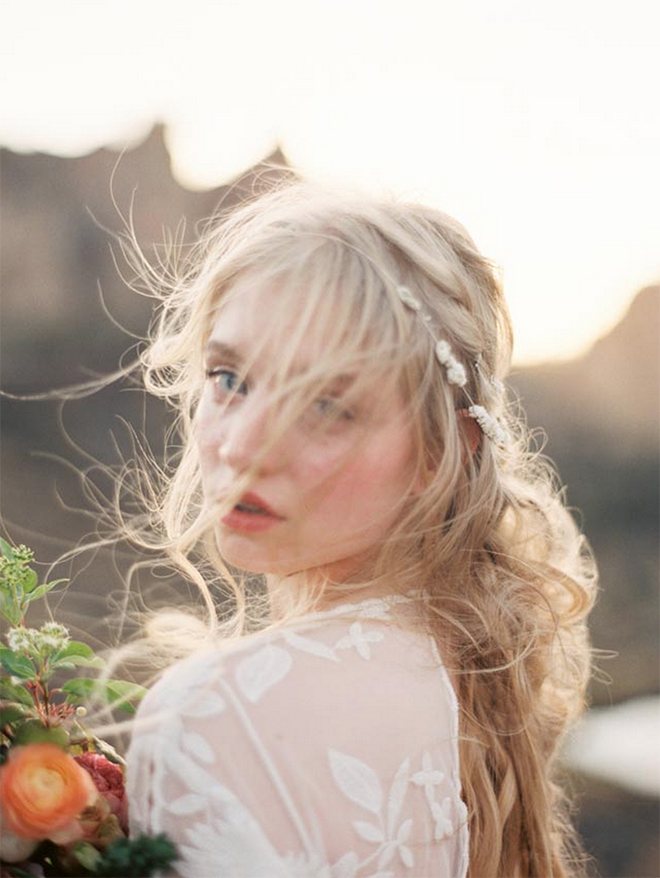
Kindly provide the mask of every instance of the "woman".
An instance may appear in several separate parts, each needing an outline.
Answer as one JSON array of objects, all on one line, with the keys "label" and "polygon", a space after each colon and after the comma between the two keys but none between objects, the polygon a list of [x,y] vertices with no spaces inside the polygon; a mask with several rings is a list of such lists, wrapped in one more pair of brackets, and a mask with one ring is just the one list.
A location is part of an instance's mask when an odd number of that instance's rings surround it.
[{"label": "woman", "polygon": [[[513,333],[495,270],[456,221],[427,207],[331,193],[303,183],[284,186],[236,210],[211,234],[182,281],[165,297],[155,337],[145,356],[147,387],[176,405],[184,443],[171,480],[154,505],[160,527],[151,544],[164,549],[200,585],[210,613],[205,632],[172,612],[153,624],[178,648],[189,631],[192,655],[172,667],[149,693],[138,716],[128,762],[133,828],[168,832],[181,850],[176,873],[189,877],[366,876],[575,876],[572,831],[555,775],[557,748],[568,724],[579,714],[590,667],[584,621],[593,600],[595,573],[583,540],[562,504],[548,467],[528,450],[523,426],[507,405],[503,381],[509,366]],[[217,616],[209,583],[224,597]]]}]

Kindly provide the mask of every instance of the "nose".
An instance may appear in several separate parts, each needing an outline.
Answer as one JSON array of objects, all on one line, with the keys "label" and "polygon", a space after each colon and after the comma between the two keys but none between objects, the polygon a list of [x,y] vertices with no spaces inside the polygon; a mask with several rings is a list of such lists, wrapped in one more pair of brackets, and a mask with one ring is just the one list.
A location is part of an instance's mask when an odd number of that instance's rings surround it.
[{"label": "nose", "polygon": [[218,439],[217,452],[220,461],[237,472],[243,472],[258,461],[259,472],[263,474],[272,472],[283,466],[286,461],[286,439],[282,437],[265,451],[269,440],[271,412],[267,403],[261,394],[256,392],[244,398],[221,416],[223,421]]}]

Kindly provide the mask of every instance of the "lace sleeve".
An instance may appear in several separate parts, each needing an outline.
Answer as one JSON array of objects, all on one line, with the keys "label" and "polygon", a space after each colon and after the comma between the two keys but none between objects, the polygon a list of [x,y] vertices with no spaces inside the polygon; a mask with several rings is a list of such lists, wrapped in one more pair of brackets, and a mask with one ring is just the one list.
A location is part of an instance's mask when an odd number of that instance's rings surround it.
[{"label": "lace sleeve", "polygon": [[223,655],[198,656],[173,668],[147,696],[138,716],[129,756],[129,795],[132,830],[165,831],[178,844],[181,856],[174,873],[187,878],[296,878],[389,878],[427,874],[456,878],[465,874],[467,842],[465,808],[460,798],[453,705],[431,649],[374,621],[318,625]]}]

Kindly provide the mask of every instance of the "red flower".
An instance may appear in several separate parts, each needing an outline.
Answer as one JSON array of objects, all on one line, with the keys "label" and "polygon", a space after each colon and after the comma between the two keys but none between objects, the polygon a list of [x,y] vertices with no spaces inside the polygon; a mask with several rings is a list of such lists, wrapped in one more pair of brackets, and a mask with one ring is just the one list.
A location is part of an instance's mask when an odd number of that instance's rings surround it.
[{"label": "red flower", "polygon": [[109,804],[111,811],[117,818],[123,832],[128,834],[128,804],[125,789],[123,772],[120,766],[110,761],[103,755],[92,752],[87,752],[75,757],[76,762],[84,768],[90,775],[97,789]]}]

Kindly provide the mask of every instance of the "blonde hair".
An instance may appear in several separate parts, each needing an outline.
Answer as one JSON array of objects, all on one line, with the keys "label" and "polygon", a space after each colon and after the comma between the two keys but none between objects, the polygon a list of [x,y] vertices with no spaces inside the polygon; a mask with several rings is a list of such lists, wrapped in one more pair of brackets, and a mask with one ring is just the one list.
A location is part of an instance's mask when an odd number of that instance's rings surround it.
[{"label": "blonde hair", "polygon": [[[166,554],[201,589],[213,635],[232,640],[256,628],[281,625],[317,608],[320,598],[392,582],[402,592],[419,588],[425,604],[424,620],[455,680],[460,708],[461,781],[470,816],[470,876],[569,876],[579,871],[566,803],[556,780],[558,749],[567,726],[582,710],[591,661],[584,621],[593,602],[596,578],[592,558],[564,503],[550,464],[531,450],[526,427],[502,386],[510,365],[513,332],[496,270],[455,220],[427,206],[326,190],[307,183],[286,183],[250,200],[220,218],[190,255],[185,270],[164,285],[149,284],[161,300],[151,342],[142,355],[146,389],[174,406],[180,443],[165,467],[142,476],[140,490],[149,500],[148,526],[124,523],[137,543]],[[193,422],[203,383],[203,351],[216,315],[239,282],[253,284],[272,300],[273,320],[263,341],[291,354],[273,365],[273,390],[278,401],[263,455],[334,375],[350,373],[357,376],[347,393],[356,397],[384,381],[400,389],[416,436],[416,470],[425,483],[413,504],[402,505],[396,524],[379,546],[376,558],[349,584],[310,577],[306,587],[284,595],[279,619],[270,619],[261,582],[231,570],[219,553],[211,530],[215,510],[203,499]],[[468,404],[463,388],[450,384],[434,356],[432,335],[397,297],[401,283],[421,302],[436,336],[445,339],[467,371],[469,399],[501,419],[513,440],[503,448],[483,436],[474,451],[456,413]],[[323,327],[323,348],[303,378],[292,371],[297,342]],[[186,630],[184,615],[172,612],[153,619],[151,627],[172,634]],[[260,455],[238,481],[226,504],[233,505],[258,471]],[[152,269],[141,261],[135,265],[146,278]]]}]

